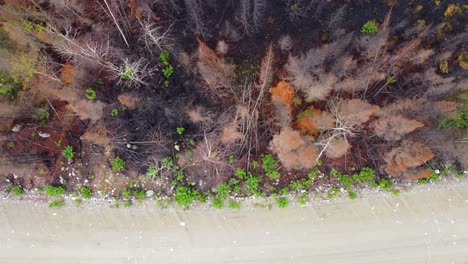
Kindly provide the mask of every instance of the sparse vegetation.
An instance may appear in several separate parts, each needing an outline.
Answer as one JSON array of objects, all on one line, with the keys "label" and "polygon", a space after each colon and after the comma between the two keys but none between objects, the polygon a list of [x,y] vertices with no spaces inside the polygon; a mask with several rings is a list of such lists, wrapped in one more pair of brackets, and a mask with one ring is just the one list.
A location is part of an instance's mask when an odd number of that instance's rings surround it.
[{"label": "sparse vegetation", "polygon": [[376,34],[378,31],[378,24],[374,21],[369,21],[364,24],[363,25],[361,29],[361,33],[369,35]]},{"label": "sparse vegetation", "polygon": [[[363,188],[373,187],[396,194],[410,183],[434,183],[452,175],[463,176],[467,163],[466,131],[468,124],[466,82],[468,63],[466,48],[466,5],[436,1],[384,1],[313,1],[291,0],[283,1],[245,0],[230,2],[215,0],[129,1],[125,3],[82,1],[54,1],[50,4],[34,1],[1,1],[2,25],[0,29],[0,94],[3,161],[0,176],[8,181],[8,192],[19,192],[20,185],[29,190],[50,183],[45,189],[47,197],[59,197],[65,193],[65,187],[78,198],[87,199],[93,195],[92,190],[107,190],[105,198],[116,198],[116,207],[149,198],[172,200],[185,209],[198,201],[209,201],[214,208],[240,208],[238,200],[254,194],[287,207],[289,195],[294,194],[299,204],[305,204],[309,197],[333,198],[340,195],[355,200]],[[356,16],[356,10],[371,10],[367,16]],[[446,164],[456,164],[450,173],[444,173]]]},{"label": "sparse vegetation", "polygon": [[48,207],[50,208],[54,208],[63,207],[65,205],[65,201],[62,199],[58,200],[55,200],[50,203]]},{"label": "sparse vegetation", "polygon": [[47,185],[44,190],[46,196],[51,197],[55,197],[60,196],[64,194],[65,194],[65,189],[63,187],[59,186]]},{"label": "sparse vegetation", "polygon": [[74,158],[75,154],[73,147],[73,146],[68,145],[70,146],[66,146],[62,151],[62,156],[69,160],[72,160]]},{"label": "sparse vegetation", "polygon": [[125,167],[126,163],[123,159],[118,156],[111,160],[112,169],[115,171],[119,172]]},{"label": "sparse vegetation", "polygon": [[92,191],[90,187],[85,186],[80,189],[80,193],[83,198],[86,199],[90,199],[92,196]]}]

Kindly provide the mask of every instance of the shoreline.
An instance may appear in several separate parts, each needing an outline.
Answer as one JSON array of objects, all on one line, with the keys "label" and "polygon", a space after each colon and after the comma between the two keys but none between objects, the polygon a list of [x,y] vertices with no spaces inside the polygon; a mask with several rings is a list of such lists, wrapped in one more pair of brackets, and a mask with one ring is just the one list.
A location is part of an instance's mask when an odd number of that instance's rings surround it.
[{"label": "shoreline", "polygon": [[[24,194],[20,197],[16,197],[9,193],[4,192],[0,192],[1,198],[3,202],[34,203],[34,206],[45,208],[49,210],[53,209],[68,208],[80,208],[84,209],[93,208],[112,208],[124,210],[142,208],[152,208],[163,210],[174,208],[185,210],[192,210],[233,211],[258,209],[265,210],[271,209],[277,206],[273,196],[265,197],[254,196],[244,197],[229,197],[225,200],[234,199],[242,202],[240,209],[231,209],[226,206],[220,209],[215,208],[210,205],[211,199],[207,199],[206,203],[197,202],[185,209],[175,204],[173,198],[169,197],[148,197],[140,202],[134,198],[130,199],[134,202],[131,206],[126,207],[121,204],[118,208],[114,207],[115,197],[93,197],[89,199],[79,198],[82,204],[76,205],[72,203],[77,198],[70,194],[66,194],[60,197],[47,197],[43,194],[30,192]],[[424,192],[434,190],[440,190],[446,188],[450,189],[459,186],[468,186],[468,177],[457,178],[453,176],[440,178],[439,182],[423,184],[412,183],[406,184],[399,194],[396,195],[378,188],[367,187],[360,190],[356,199],[351,199],[347,197],[345,192],[341,191],[337,196],[330,199],[323,197],[324,193],[309,192],[309,200],[304,204],[299,204],[297,200],[301,193],[290,193],[281,197],[286,197],[289,201],[288,207],[301,208],[306,208],[319,205],[321,206],[345,203],[347,201],[351,201],[384,197],[397,197],[401,194],[415,192]],[[47,208],[50,202],[61,199],[65,200],[65,205],[58,208]],[[158,206],[157,200],[168,199],[172,202],[169,206]],[[269,203],[273,207],[268,207]],[[124,200],[119,198],[121,202]]]}]

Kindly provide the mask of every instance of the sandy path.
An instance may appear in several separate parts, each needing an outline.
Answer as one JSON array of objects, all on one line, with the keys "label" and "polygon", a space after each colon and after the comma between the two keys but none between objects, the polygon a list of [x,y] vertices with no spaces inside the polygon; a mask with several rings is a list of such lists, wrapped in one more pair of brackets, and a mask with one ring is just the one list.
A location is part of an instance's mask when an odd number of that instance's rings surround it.
[{"label": "sandy path", "polygon": [[331,204],[317,203],[310,207],[279,209],[244,209],[240,211],[195,209],[184,212],[178,209],[159,210],[154,205],[115,209],[104,207],[47,209],[43,203],[35,206],[33,202],[0,200],[0,263],[4,264],[107,263],[111,264],[128,263],[344,263],[468,263],[468,180],[449,183],[435,187],[420,187],[410,192],[395,196],[385,194]]}]

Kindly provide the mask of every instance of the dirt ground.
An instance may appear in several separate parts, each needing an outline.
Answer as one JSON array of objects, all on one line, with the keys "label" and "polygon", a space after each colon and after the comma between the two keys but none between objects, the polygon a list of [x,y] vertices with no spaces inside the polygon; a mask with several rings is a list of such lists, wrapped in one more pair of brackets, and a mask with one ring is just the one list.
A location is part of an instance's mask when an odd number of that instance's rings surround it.
[{"label": "dirt ground", "polygon": [[146,263],[346,263],[468,263],[468,179],[441,184],[420,186],[411,191],[395,196],[382,193],[369,193],[362,199],[330,203],[318,202],[306,207],[292,206],[286,209],[269,210],[245,206],[239,211],[196,208],[186,211],[178,209],[159,209],[152,203],[126,209],[112,209],[106,204],[97,205],[90,202],[85,203],[83,208],[67,207],[57,210],[47,209],[45,203],[36,203],[32,201],[2,200],[0,208],[0,263],[54,264],[59,263],[141,264]]}]

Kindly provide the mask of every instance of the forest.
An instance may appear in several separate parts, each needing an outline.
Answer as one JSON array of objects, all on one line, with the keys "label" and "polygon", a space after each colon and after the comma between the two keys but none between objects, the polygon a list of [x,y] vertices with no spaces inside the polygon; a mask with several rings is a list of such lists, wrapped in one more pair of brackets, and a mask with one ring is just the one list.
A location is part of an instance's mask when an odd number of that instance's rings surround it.
[{"label": "forest", "polygon": [[64,195],[70,195],[77,205],[84,199],[104,197],[115,200],[116,207],[152,197],[163,207],[173,203],[185,208],[198,203],[206,203],[215,208],[239,208],[243,197],[271,197],[279,207],[287,207],[295,198],[300,205],[318,197],[330,199],[336,196],[358,198],[362,189],[378,188],[396,195],[413,184],[435,183],[442,177],[464,177],[468,166],[468,7],[465,1],[371,0],[0,0],[0,190],[15,197],[30,193],[43,193],[51,202],[50,207],[64,206]]}]

